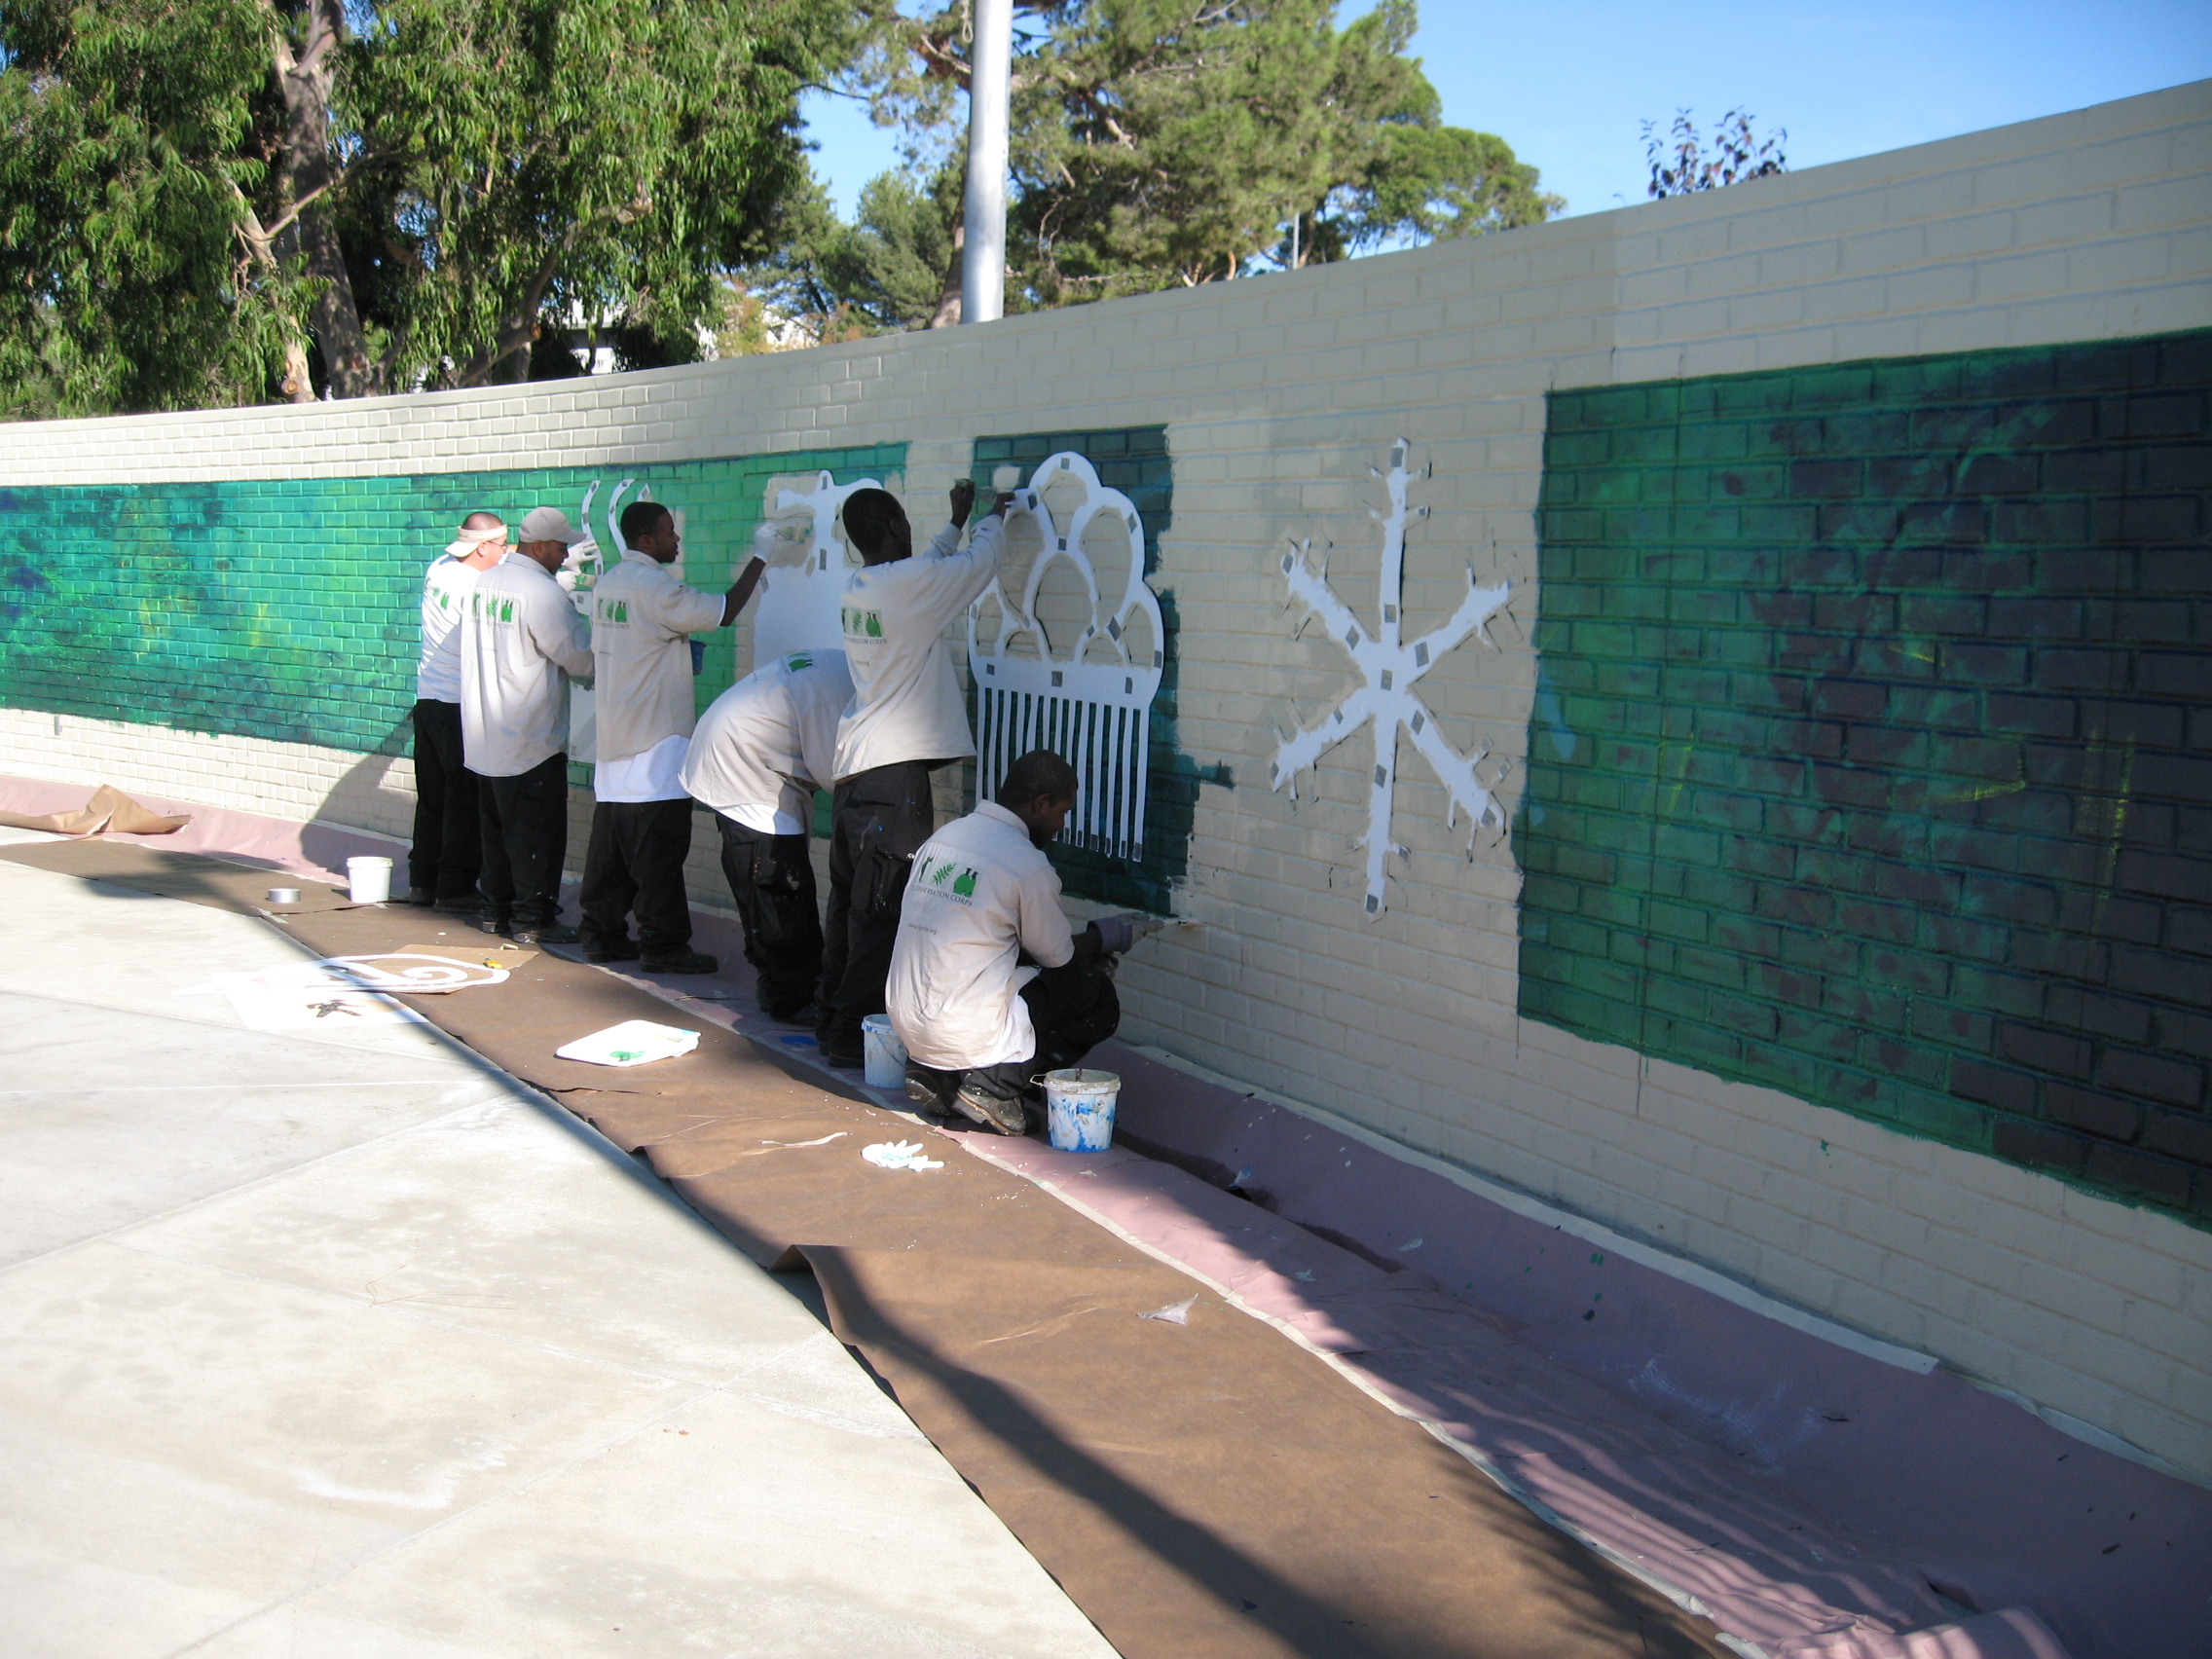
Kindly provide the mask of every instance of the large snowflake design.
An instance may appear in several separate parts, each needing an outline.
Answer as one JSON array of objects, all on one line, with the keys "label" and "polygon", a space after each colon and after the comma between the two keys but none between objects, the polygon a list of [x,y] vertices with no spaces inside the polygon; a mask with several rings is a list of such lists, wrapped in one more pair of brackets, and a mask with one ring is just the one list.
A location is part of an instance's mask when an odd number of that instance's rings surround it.
[{"label": "large snowflake design", "polygon": [[1409,856],[1391,837],[1401,731],[1426,760],[1449,793],[1448,827],[1463,809],[1470,819],[1469,851],[1485,827],[1503,831],[1505,813],[1476,769],[1490,755],[1486,746],[1463,757],[1447,743],[1414,686],[1447,654],[1472,635],[1494,648],[1486,626],[1511,600],[1511,583],[1477,586],[1469,567],[1469,591],[1452,617],[1439,628],[1409,643],[1402,639],[1401,605],[1406,530],[1409,520],[1426,517],[1426,506],[1408,506],[1408,485],[1429,469],[1408,470],[1409,444],[1402,439],[1392,447],[1390,471],[1369,470],[1387,487],[1388,511],[1369,511],[1382,527],[1379,633],[1368,629],[1309,566],[1310,540],[1293,542],[1280,560],[1292,605],[1303,603],[1307,610],[1292,638],[1315,617],[1346,652],[1364,682],[1345,696],[1319,724],[1283,740],[1270,771],[1272,789],[1288,787],[1297,800],[1296,778],[1336,745],[1372,723],[1375,737],[1368,831],[1351,845],[1367,848],[1365,912],[1374,918],[1385,908],[1386,860],[1391,852]]}]

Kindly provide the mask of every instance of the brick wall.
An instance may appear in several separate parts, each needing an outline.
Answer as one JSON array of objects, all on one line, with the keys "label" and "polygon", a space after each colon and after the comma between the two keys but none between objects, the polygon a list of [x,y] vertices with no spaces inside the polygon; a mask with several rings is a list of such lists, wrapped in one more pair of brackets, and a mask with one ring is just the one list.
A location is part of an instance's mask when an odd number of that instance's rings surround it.
[{"label": "brick wall", "polygon": [[1894,360],[1553,394],[1546,449],[1538,692],[1525,812],[1520,1006],[1526,1015],[1678,1060],[2212,1221],[2212,1134],[2204,1076],[2212,1054],[2212,332],[2151,340]]},{"label": "brick wall", "polygon": [[[1190,925],[1149,943],[1122,976],[1130,1035],[1510,1183],[1942,1360],[2060,1413],[2212,1475],[2212,1234],[2172,1213],[1823,1103],[1814,1085],[1772,1086],[1656,1051],[1633,1021],[1583,1033],[1522,1016],[1522,830],[1470,837],[1419,759],[1397,775],[1385,908],[1367,915],[1362,849],[1374,755],[1344,743],[1289,797],[1267,778],[1282,731],[1314,719],[1352,684],[1342,650],[1287,610],[1282,554],[1302,540],[1348,605],[1374,615],[1379,553],[1371,471],[1410,439],[1428,514],[1408,535],[1403,601],[1410,630],[1443,620],[1474,575],[1514,589],[1490,637],[1456,649],[1420,682],[1442,733],[1516,814],[1531,759],[1544,754],[1536,636],[1548,624],[1539,538],[1549,397],[1563,391],[1926,356],[2137,339],[2201,328],[2212,312],[2212,88],[2196,86],[1879,157],[1524,231],[1250,281],[764,358],[532,387],[11,429],[0,483],[8,491],[386,479],[558,467],[574,480],[695,462],[797,470],[827,450],[903,454],[903,488],[930,510],[985,441],[1164,429],[1174,500],[1151,580],[1176,620],[1175,747],[1190,765],[1188,844],[1164,898]],[[0,759],[15,769],[81,777],[87,743],[114,782],[206,768],[206,790],[349,813],[404,798],[404,758],[285,739],[194,733],[120,697],[58,721],[37,704],[99,692],[53,680],[1,697]],[[42,575],[44,552],[12,516],[0,519],[0,547]],[[122,624],[83,669],[92,681],[136,648]],[[412,578],[444,522],[387,547]],[[280,591],[274,578],[230,594],[243,615]]]}]

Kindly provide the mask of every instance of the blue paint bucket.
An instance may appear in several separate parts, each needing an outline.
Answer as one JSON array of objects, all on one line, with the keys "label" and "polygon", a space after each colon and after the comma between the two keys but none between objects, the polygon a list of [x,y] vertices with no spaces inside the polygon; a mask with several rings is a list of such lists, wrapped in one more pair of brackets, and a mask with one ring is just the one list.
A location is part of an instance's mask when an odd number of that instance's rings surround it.
[{"label": "blue paint bucket", "polygon": [[1099,1152],[1110,1149],[1121,1079],[1111,1072],[1076,1068],[1046,1072],[1043,1081],[1047,1099],[1049,1141],[1053,1150],[1081,1153]]}]

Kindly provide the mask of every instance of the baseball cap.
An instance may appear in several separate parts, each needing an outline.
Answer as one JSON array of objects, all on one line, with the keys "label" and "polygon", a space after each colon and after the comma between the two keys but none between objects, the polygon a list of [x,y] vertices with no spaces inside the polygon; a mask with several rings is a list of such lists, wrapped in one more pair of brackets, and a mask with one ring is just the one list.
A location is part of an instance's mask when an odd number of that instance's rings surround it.
[{"label": "baseball cap", "polygon": [[524,543],[553,541],[571,546],[585,538],[585,534],[571,527],[564,512],[557,508],[538,506],[531,510],[523,519],[519,532],[519,540]]}]

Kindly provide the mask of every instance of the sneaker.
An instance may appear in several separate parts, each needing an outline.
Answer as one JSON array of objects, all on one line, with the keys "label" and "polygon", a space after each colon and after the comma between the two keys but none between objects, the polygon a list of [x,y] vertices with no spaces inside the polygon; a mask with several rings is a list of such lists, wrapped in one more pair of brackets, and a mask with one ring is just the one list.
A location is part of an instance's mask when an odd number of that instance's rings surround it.
[{"label": "sneaker", "polygon": [[640,966],[645,973],[677,975],[703,975],[717,973],[719,964],[716,957],[693,950],[686,949],[678,952],[645,957]]},{"label": "sneaker", "polygon": [[1027,1117],[1020,1099],[1002,1099],[964,1085],[955,1092],[953,1104],[959,1112],[979,1125],[1003,1135],[1019,1136],[1027,1133]]},{"label": "sneaker", "polygon": [[785,1013],[766,1006],[759,1006],[759,1012],[768,1018],[780,1023],[811,1028],[815,1025],[817,1012],[815,1004],[811,1000]]},{"label": "sneaker", "polygon": [[595,943],[587,945],[584,958],[594,965],[602,965],[638,960],[640,954],[638,944],[628,940],[608,943]]},{"label": "sneaker", "polygon": [[475,924],[479,930],[487,934],[504,937],[510,936],[510,924],[507,918],[502,917],[492,911],[484,910],[476,913]]},{"label": "sneaker", "polygon": [[818,1038],[818,1048],[823,1059],[833,1068],[846,1070],[861,1069],[865,1066],[865,1051],[859,1046],[847,1047],[835,1040]]},{"label": "sneaker", "polygon": [[432,907],[434,903],[433,895],[426,890],[419,887],[411,887],[403,897],[399,898],[394,902],[413,906],[424,907]]},{"label": "sneaker", "polygon": [[542,945],[572,944],[580,938],[575,928],[556,922],[535,926],[516,926],[507,934],[517,944]]}]

